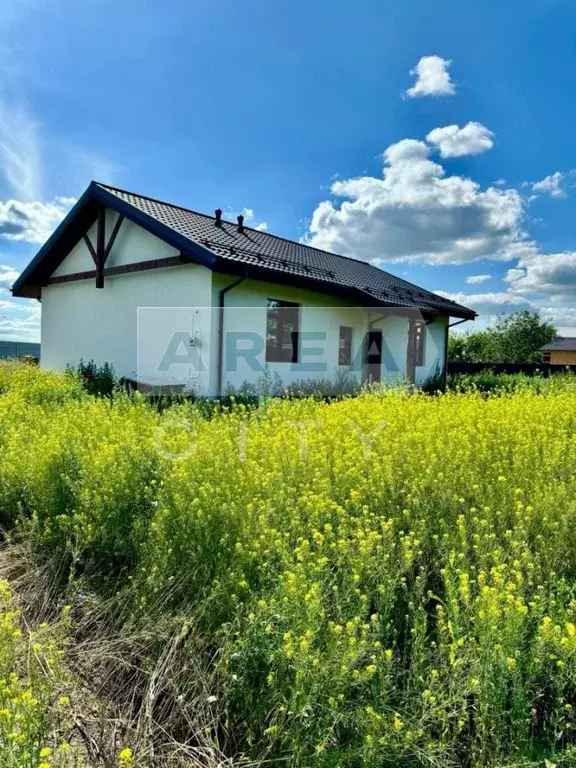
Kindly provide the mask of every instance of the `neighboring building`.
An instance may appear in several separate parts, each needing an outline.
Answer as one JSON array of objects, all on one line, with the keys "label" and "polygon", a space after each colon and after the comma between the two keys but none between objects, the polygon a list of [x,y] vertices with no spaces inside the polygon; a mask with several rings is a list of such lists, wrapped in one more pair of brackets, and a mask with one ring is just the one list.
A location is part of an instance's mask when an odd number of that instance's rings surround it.
[{"label": "neighboring building", "polygon": [[14,296],[42,299],[42,366],[61,370],[82,360],[113,364],[116,374],[152,380],[185,381],[200,394],[216,396],[247,382],[255,384],[264,376],[278,376],[285,385],[306,379],[323,379],[345,373],[359,380],[406,377],[418,385],[445,371],[449,318],[474,319],[477,313],[370,265],[245,227],[241,216],[235,224],[223,221],[219,209],[214,217],[94,182],[14,284]]},{"label": "neighboring building", "polygon": [[36,343],[24,342],[8,340],[0,340],[0,358],[20,358],[28,356],[40,359],[40,344]]},{"label": "neighboring building", "polygon": [[576,338],[572,337],[565,338],[559,337],[541,348],[543,362],[555,365],[576,365]]}]

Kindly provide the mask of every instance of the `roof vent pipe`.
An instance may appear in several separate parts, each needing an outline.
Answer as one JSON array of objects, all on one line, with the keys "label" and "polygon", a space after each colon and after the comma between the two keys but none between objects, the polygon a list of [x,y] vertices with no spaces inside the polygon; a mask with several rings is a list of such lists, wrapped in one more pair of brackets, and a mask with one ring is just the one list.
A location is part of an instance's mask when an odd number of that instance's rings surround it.
[{"label": "roof vent pipe", "polygon": [[238,222],[237,231],[242,234],[244,233],[244,216],[242,215],[238,215],[237,220]]},{"label": "roof vent pipe", "polygon": [[215,211],[215,226],[221,227],[222,225],[222,209],[218,208]]}]

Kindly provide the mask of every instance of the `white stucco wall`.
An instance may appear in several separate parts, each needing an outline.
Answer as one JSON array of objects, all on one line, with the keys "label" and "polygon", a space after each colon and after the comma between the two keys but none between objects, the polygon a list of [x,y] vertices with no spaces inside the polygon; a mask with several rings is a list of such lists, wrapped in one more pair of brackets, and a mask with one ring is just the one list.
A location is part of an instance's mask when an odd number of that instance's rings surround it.
[{"label": "white stucco wall", "polygon": [[415,382],[418,386],[422,386],[429,378],[433,378],[438,374],[442,375],[446,352],[446,328],[450,318],[444,316],[440,316],[427,326],[426,333],[424,353],[424,366],[416,368]]},{"label": "white stucco wall", "polygon": [[[160,313],[156,325],[154,317],[144,328],[150,342],[138,337],[138,310],[143,308],[190,307],[206,305],[210,292],[211,273],[205,268],[194,265],[172,267],[105,278],[104,289],[96,289],[93,280],[85,280],[48,286],[42,290],[42,367],[62,370],[68,365],[76,365],[81,359],[85,361],[94,360],[99,366],[107,362],[113,365],[116,373],[122,377],[138,370],[137,345],[153,344],[158,337],[155,328],[162,324],[165,314]],[[198,383],[200,389],[206,390],[208,385],[208,372]],[[187,318],[177,328],[186,328]],[[207,328],[203,334],[207,342],[208,334]]]},{"label": "white stucco wall", "polygon": [[384,319],[377,319],[382,314],[382,310],[375,308],[369,314],[373,329],[382,331],[383,335],[382,363],[381,376],[382,380],[391,383],[404,379],[406,375],[407,363],[408,329],[408,318],[401,316],[391,316]]},{"label": "white stucco wall", "polygon": [[[189,314],[181,320],[169,312],[155,313],[144,308],[204,307],[210,304],[211,271],[194,264],[106,277],[103,289],[96,289],[94,279],[54,284],[42,289],[42,320],[41,325],[42,367],[63,370],[67,365],[76,366],[81,359],[102,365],[106,362],[112,364],[117,375],[124,376],[137,372],[139,367],[146,367],[146,356],[138,355],[138,344],[141,351],[164,341],[157,329],[172,321],[201,333],[208,345],[210,326],[202,328],[198,319]],[[116,266],[179,255],[178,251],[131,222],[124,220],[105,267]],[[54,276],[94,270],[94,262],[83,240],[77,244],[55,272]],[[208,392],[208,368],[196,379],[197,389]],[[114,212],[107,212],[107,237],[111,232],[117,216]],[[142,333],[149,335],[144,340],[138,337],[139,309]],[[94,225],[89,233],[93,244],[96,238]]]},{"label": "white stucco wall", "polygon": [[[408,318],[400,316],[394,316],[375,322],[374,328],[383,330],[383,343],[382,380],[393,382],[400,379],[405,380],[407,373],[408,334]],[[426,333],[424,339],[424,364],[415,368],[415,384],[421,386],[438,373],[442,374],[446,351],[445,329],[449,321],[448,317],[440,316],[426,326]],[[373,310],[370,315],[377,316],[378,310]]]},{"label": "white stucco wall", "polygon": [[[271,376],[279,376],[286,387],[302,379],[334,379],[337,373],[346,370],[359,381],[362,375],[361,354],[366,318],[365,310],[338,298],[316,292],[280,284],[247,280],[225,294],[224,326],[227,339],[224,357],[223,392],[230,387],[237,389],[247,382],[254,384],[262,377],[264,371],[254,369],[250,362],[239,355],[229,354],[236,346],[242,348],[242,341],[233,340],[231,334],[247,331],[258,334],[265,347],[266,329],[266,308],[268,298],[300,304],[300,321],[301,355],[298,363],[266,363],[264,351],[258,355],[258,364],[266,366]],[[352,348],[353,366],[338,366],[339,333],[341,325],[353,327]],[[219,290],[234,282],[234,277],[215,274],[212,286],[212,305],[217,308]],[[214,311],[215,332],[212,338],[211,357],[214,362],[211,390],[214,395],[217,390],[217,312]],[[236,360],[235,371],[230,368],[235,356]]]}]

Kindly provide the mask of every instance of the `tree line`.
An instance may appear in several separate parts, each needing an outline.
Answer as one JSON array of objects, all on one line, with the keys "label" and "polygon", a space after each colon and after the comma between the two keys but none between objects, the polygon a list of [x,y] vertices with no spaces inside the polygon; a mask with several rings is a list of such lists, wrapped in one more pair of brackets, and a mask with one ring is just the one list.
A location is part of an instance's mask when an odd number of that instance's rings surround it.
[{"label": "tree line", "polygon": [[542,362],[542,355],[540,348],[558,336],[557,331],[553,324],[542,320],[539,313],[523,310],[518,312],[500,315],[489,327],[483,330],[451,334],[449,339],[448,358],[450,362],[465,363],[503,363],[536,364]]}]

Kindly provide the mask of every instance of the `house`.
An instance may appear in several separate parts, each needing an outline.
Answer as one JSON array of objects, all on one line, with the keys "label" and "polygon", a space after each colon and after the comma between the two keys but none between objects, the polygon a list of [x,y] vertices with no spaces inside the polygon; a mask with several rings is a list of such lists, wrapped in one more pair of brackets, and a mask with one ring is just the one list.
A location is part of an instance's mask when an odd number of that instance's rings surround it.
[{"label": "house", "polygon": [[576,365],[576,338],[572,337],[558,337],[551,342],[541,347],[542,359],[544,363],[549,363],[553,365]]},{"label": "house", "polygon": [[273,374],[286,386],[300,381],[346,375],[359,381],[406,377],[418,385],[445,372],[449,318],[474,319],[477,313],[362,261],[337,255],[246,227],[241,215],[234,224],[223,220],[220,208],[211,216],[92,181],[81,198],[14,284],[13,295],[42,301],[42,366],[61,370],[83,359],[112,364],[117,374],[143,381],[186,382],[187,387],[207,396],[216,396]]}]

